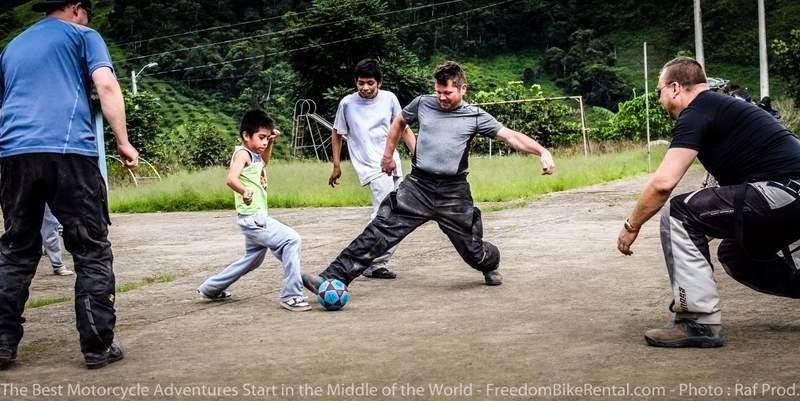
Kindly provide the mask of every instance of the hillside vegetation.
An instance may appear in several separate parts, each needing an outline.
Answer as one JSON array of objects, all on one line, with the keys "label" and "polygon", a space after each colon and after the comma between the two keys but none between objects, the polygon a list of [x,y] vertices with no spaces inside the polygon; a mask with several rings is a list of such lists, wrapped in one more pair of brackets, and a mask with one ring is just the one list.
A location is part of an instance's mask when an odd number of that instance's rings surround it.
[{"label": "hillside vegetation", "polygon": [[[146,105],[159,115],[157,131],[162,140],[153,156],[181,162],[163,152],[175,144],[162,138],[173,136],[184,138],[195,127],[211,127],[220,137],[220,150],[235,142],[238,115],[248,107],[261,106],[269,110],[286,133],[290,132],[294,102],[305,97],[316,100],[321,114],[331,119],[338,98],[351,90],[350,69],[362,57],[379,57],[385,70],[384,88],[395,91],[403,103],[428,90],[431,67],[449,58],[462,62],[470,78],[470,97],[488,98],[485,94],[536,93],[542,96],[582,95],[589,106],[590,128],[605,126],[620,104],[644,93],[642,42],[648,42],[649,89],[655,88],[659,66],[677,54],[693,54],[692,1],[671,2],[630,0],[611,2],[595,0],[449,0],[432,3],[426,0],[103,0],[95,2],[93,26],[106,38],[123,88],[131,88],[130,73],[153,61],[159,65],[144,72],[138,81],[139,91],[151,94],[154,105]],[[758,98],[757,20],[754,1],[722,0],[703,3],[705,54],[709,75],[736,81]],[[772,39],[789,39],[800,5],[796,1],[774,0],[767,3],[768,37]],[[0,47],[40,17],[30,10],[31,1],[0,10]],[[771,77],[772,98],[783,96],[786,83],[774,72]],[[535,91],[506,90],[509,81],[522,81],[526,86],[537,85]],[[278,156],[289,155],[288,141],[284,141]],[[592,111],[596,108],[608,109],[613,113]]]}]

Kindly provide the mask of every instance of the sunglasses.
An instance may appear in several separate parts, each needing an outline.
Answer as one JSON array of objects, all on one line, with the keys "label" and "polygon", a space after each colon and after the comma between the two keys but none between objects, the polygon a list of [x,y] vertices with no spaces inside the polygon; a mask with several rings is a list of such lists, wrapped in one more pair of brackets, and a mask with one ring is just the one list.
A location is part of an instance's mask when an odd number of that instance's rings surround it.
[{"label": "sunglasses", "polygon": [[660,88],[657,87],[656,90],[657,97],[660,98],[662,90],[667,87],[672,85],[672,84],[677,82],[673,81],[671,82],[670,82]]}]

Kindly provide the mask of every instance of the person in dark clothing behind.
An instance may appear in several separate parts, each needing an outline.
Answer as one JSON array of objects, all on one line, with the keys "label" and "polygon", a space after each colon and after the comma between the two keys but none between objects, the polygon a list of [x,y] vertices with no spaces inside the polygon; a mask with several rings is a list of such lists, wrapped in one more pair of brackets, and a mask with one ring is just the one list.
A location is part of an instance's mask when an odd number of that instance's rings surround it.
[{"label": "person in dark clothing behind", "polygon": [[731,277],[754,290],[774,295],[796,298],[800,297],[800,274],[788,246],[800,238],[800,140],[767,112],[754,104],[708,90],[702,66],[693,59],[680,57],[667,63],[662,69],[657,87],[659,101],[676,123],[670,148],[659,167],[644,189],[634,209],[626,220],[618,238],[617,249],[625,255],[632,255],[631,247],[643,225],[666,204],[673,190],[696,159],[719,181],[720,187],[710,187],[673,197],[661,213],[661,240],[674,297],[670,310],[676,314],[673,323],[666,328],[649,330],[645,334],[646,342],[653,347],[718,347],[724,345],[725,335],[721,323],[720,297],[714,277],[707,237],[722,239],[718,252],[719,261]]},{"label": "person in dark clothing behind", "polygon": [[520,152],[539,155],[542,175],[552,174],[555,166],[550,152],[528,136],[505,127],[482,109],[467,104],[462,100],[468,87],[465,73],[457,63],[451,61],[437,67],[433,75],[435,94],[416,97],[394,120],[390,129],[381,165],[383,173],[392,174],[396,167],[392,156],[399,139],[408,124],[418,121],[419,125],[417,144],[412,160],[412,171],[394,192],[390,193],[380,205],[377,215],[365,229],[319,276],[303,275],[304,286],[315,293],[323,279],[338,279],[348,284],[357,277],[378,257],[397,244],[420,225],[431,220],[436,221],[466,263],[483,274],[486,285],[501,285],[502,277],[498,271],[501,254],[496,246],[483,240],[483,231],[480,211],[473,204],[467,176],[470,144],[476,134],[504,141]]}]

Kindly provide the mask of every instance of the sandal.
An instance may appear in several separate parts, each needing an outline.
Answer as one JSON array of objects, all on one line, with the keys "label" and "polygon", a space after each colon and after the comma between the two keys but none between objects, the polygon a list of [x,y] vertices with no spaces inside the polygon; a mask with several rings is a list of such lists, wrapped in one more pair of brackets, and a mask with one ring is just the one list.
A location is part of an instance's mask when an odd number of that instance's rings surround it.
[{"label": "sandal", "polygon": [[287,310],[295,312],[299,312],[311,310],[311,305],[307,302],[301,297],[294,297],[280,302],[280,306]]},{"label": "sandal", "polygon": [[224,290],[215,295],[209,295],[205,293],[198,288],[197,291],[199,293],[206,299],[215,301],[229,299],[232,295],[231,291],[225,290]]}]

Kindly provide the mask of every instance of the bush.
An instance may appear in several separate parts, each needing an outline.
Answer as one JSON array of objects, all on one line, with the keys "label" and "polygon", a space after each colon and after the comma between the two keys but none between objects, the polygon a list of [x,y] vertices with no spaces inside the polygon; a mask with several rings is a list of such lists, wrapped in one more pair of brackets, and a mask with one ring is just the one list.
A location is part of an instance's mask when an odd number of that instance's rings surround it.
[{"label": "bush", "polygon": [[[613,141],[626,140],[641,141],[646,139],[647,122],[644,96],[639,96],[629,101],[620,103],[618,112],[612,120],[609,126],[596,131],[596,139]],[[659,103],[655,92],[648,93],[650,129],[651,138],[666,138],[670,137],[674,123],[668,116]]]}]

